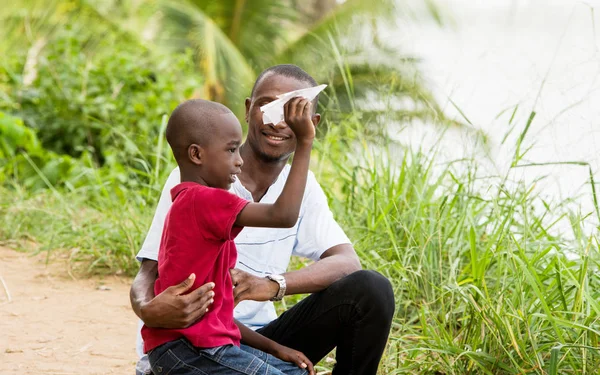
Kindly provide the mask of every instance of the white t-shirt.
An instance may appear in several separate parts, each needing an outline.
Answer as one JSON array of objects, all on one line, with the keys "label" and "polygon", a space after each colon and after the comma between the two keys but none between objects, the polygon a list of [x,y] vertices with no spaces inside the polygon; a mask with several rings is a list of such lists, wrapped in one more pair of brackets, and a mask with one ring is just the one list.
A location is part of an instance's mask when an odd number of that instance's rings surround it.
[{"label": "white t-shirt", "polygon": [[[350,243],[349,239],[334,219],[325,195],[312,172],[309,172],[298,221],[292,228],[265,228],[245,227],[235,239],[238,255],[236,268],[261,277],[271,273],[280,274],[286,271],[292,254],[317,261],[325,251],[337,245]],[[169,176],[164,186],[150,229],[140,251],[137,255],[138,260],[146,259],[157,260],[165,217],[171,205],[170,190],[180,182],[179,168],[175,168]],[[273,302],[243,301],[237,305],[234,311],[234,317],[252,329],[257,329],[277,318]],[[282,191],[291,167],[286,165],[273,185],[271,185],[259,203],[274,203]],[[237,179],[229,191],[249,201],[253,201],[252,195]],[[137,341],[141,340],[140,334]]]}]

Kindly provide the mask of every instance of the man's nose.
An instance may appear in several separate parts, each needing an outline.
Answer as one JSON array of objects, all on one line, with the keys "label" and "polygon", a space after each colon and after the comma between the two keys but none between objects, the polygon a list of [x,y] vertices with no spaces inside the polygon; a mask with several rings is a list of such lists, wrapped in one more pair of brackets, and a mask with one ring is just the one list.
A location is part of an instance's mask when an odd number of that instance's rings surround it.
[{"label": "man's nose", "polygon": [[276,124],[268,124],[275,129],[279,129],[278,130],[287,128],[288,127],[287,122],[286,124],[284,119]]}]

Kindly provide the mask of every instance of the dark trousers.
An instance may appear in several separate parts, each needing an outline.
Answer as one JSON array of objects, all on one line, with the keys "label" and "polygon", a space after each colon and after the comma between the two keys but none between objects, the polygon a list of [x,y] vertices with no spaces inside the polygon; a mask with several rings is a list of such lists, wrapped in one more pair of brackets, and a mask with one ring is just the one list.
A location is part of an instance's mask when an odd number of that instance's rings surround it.
[{"label": "dark trousers", "polygon": [[281,344],[303,352],[313,363],[317,363],[336,347],[336,362],[332,375],[358,374],[363,375],[375,375],[387,341],[395,308],[394,296],[390,282],[378,272],[362,270],[351,274],[337,281],[324,290],[310,295],[285,312],[280,317],[264,327],[256,331]]}]

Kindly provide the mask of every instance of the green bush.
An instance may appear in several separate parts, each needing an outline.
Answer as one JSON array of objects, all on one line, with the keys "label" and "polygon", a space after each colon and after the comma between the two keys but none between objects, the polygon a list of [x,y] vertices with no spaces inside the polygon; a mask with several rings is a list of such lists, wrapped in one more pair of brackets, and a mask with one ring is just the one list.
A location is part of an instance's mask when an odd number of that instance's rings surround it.
[{"label": "green bush", "polygon": [[40,143],[34,131],[24,125],[22,119],[0,112],[0,158],[5,159],[13,157],[21,150],[29,152],[35,152],[40,149]]},{"label": "green bush", "polygon": [[36,190],[52,187],[70,179],[77,171],[78,161],[67,155],[58,155],[53,152],[46,150],[42,147],[34,130],[26,127],[21,119],[4,113],[0,111],[0,158],[4,161],[0,166],[0,184],[10,180],[18,181],[25,189]]},{"label": "green bush", "polygon": [[7,98],[0,108],[22,118],[25,124],[36,131],[43,147],[58,154],[79,158],[88,156],[94,166],[131,167],[138,171],[147,172],[157,159],[165,155],[166,148],[156,149],[160,142],[162,120],[178,103],[194,94],[194,90],[201,87],[201,79],[194,72],[189,55],[180,55],[174,58],[152,54],[141,45],[132,41],[120,40],[122,36],[116,33],[104,35],[98,43],[91,43],[92,34],[85,34],[67,27],[57,32],[45,45],[33,65],[36,72],[36,78],[31,82],[24,82],[25,65],[31,62],[22,50],[7,57],[8,63],[0,67],[0,84]]}]

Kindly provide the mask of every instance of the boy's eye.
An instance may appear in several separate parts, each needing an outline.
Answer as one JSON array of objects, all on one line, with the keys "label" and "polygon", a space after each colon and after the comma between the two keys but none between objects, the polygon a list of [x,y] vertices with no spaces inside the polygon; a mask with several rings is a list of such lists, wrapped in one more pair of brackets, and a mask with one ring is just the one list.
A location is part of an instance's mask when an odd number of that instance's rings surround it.
[{"label": "boy's eye", "polygon": [[231,148],[230,147],[229,152],[234,153],[235,153],[236,149],[237,148]]}]

